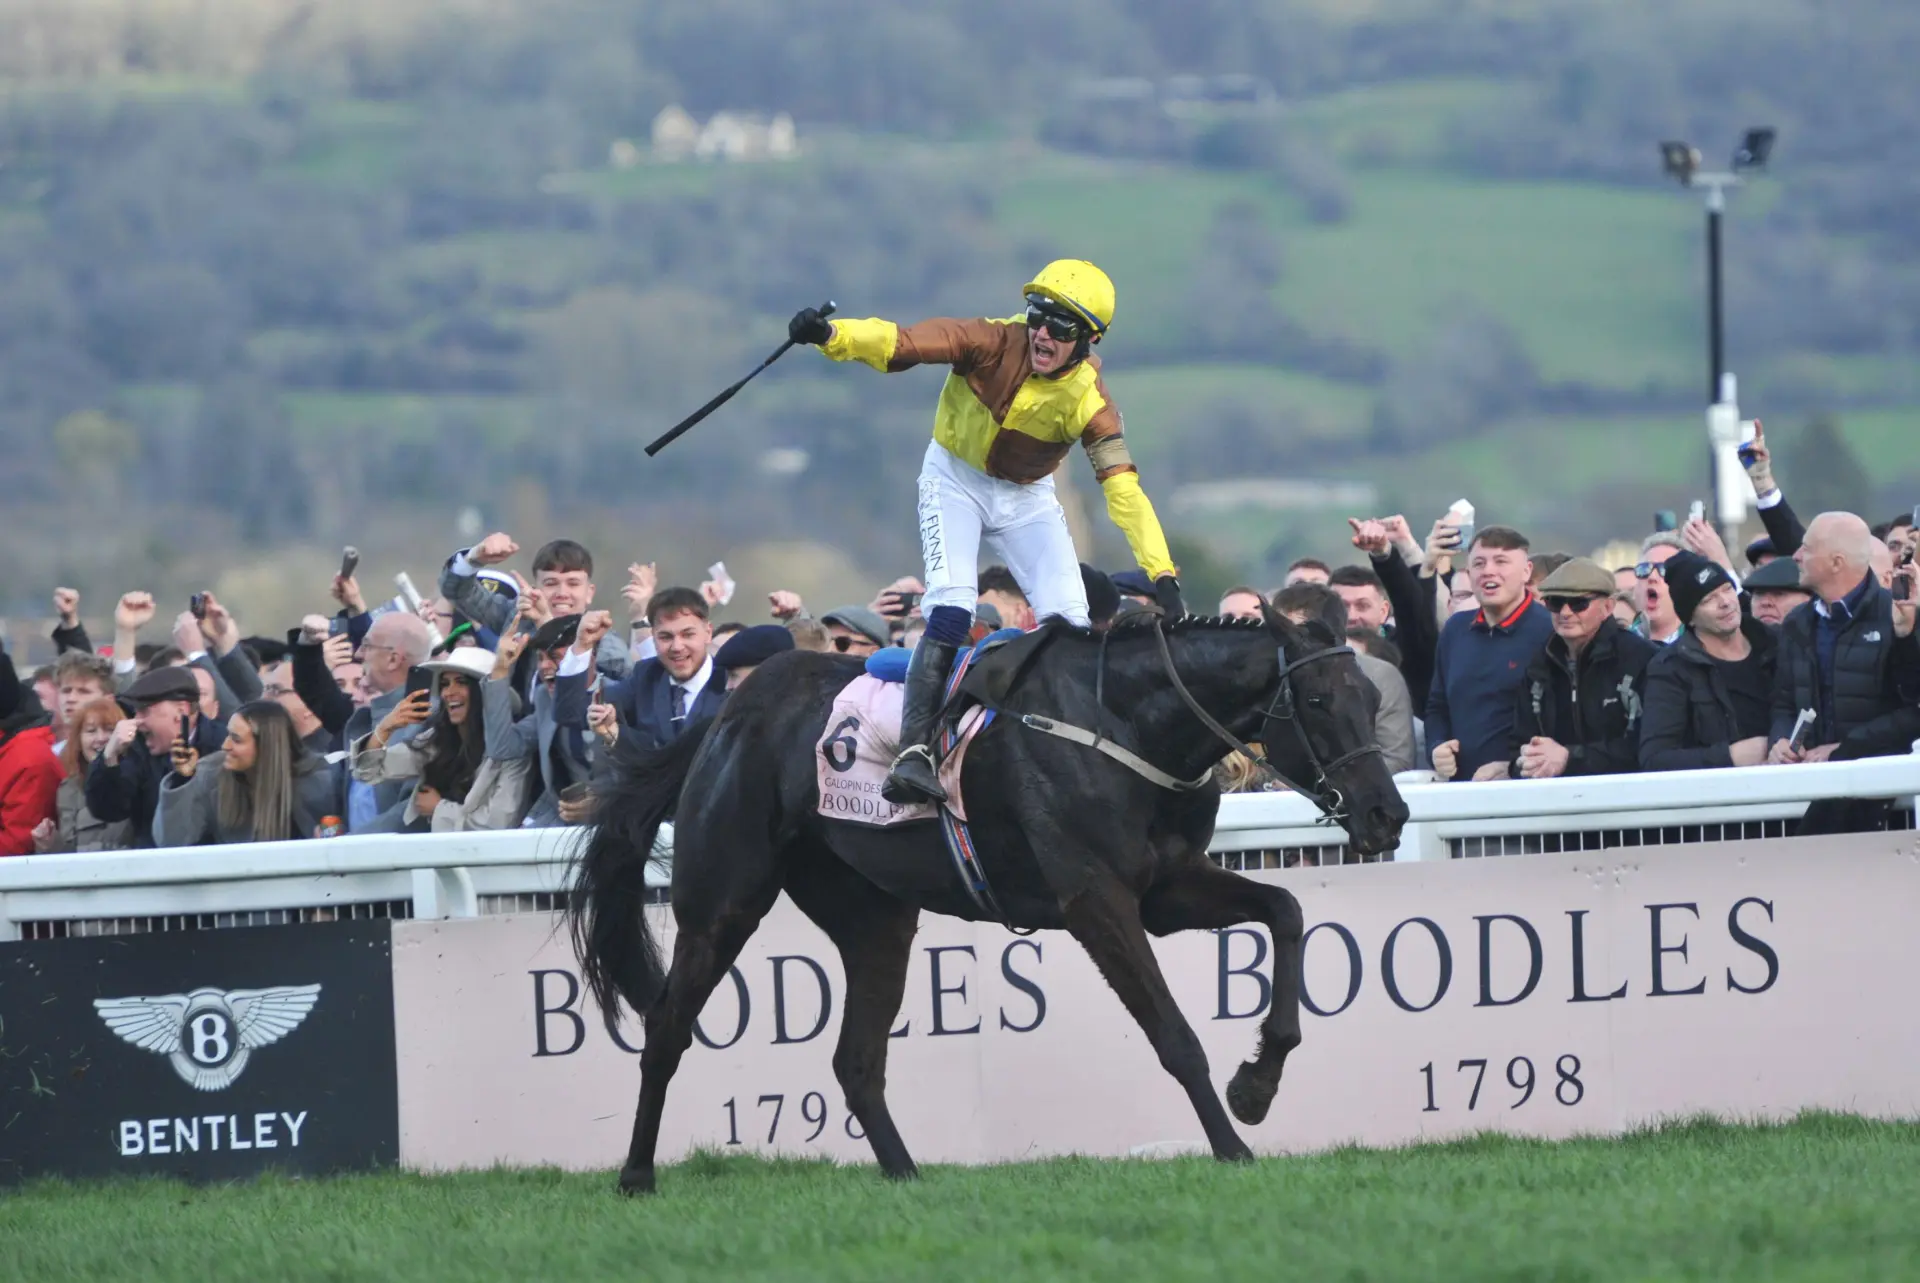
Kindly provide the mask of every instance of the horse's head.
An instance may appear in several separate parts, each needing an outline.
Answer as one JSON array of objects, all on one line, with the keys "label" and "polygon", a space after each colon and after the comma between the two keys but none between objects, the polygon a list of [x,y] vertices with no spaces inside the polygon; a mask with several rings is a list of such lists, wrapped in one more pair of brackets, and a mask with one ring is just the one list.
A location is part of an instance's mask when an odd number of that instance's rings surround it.
[{"label": "horse's head", "polygon": [[1326,625],[1314,619],[1297,625],[1268,607],[1262,607],[1267,627],[1278,647],[1278,681],[1259,734],[1270,764],[1293,786],[1315,801],[1324,813],[1344,826],[1352,849],[1367,856],[1395,848],[1409,813],[1377,747],[1373,723],[1380,699],[1376,688],[1361,670],[1350,648]]}]

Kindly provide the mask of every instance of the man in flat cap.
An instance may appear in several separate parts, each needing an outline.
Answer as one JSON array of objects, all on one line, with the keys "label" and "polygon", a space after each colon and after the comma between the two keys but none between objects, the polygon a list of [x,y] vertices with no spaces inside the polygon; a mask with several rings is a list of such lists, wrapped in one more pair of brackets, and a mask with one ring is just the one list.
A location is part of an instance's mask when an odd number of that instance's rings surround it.
[{"label": "man in flat cap", "polygon": [[777,624],[766,624],[743,628],[723,644],[715,657],[715,665],[726,674],[726,690],[730,692],[739,686],[758,666],[779,653],[794,649],[794,639],[787,627]]},{"label": "man in flat cap", "polygon": [[159,667],[139,677],[121,696],[122,703],[133,708],[132,716],[119,722],[86,779],[87,808],[103,823],[128,822],[133,847],[154,847],[153,822],[162,781],[171,768],[169,755],[175,743],[183,737],[204,757],[220,751],[227,733],[223,722],[200,716],[201,687],[186,667]]},{"label": "man in flat cap", "polygon": [[1799,566],[1790,558],[1773,558],[1748,574],[1743,585],[1750,596],[1752,616],[1771,628],[1778,629],[1793,610],[1811,600],[1811,593],[1801,584]]},{"label": "man in flat cap", "polygon": [[1515,752],[1509,767],[1511,777],[1536,779],[1637,771],[1645,673],[1656,647],[1622,627],[1612,618],[1613,575],[1589,558],[1573,558],[1558,568],[1539,585],[1540,600],[1551,616],[1553,634],[1531,660],[1517,698],[1514,717]]}]

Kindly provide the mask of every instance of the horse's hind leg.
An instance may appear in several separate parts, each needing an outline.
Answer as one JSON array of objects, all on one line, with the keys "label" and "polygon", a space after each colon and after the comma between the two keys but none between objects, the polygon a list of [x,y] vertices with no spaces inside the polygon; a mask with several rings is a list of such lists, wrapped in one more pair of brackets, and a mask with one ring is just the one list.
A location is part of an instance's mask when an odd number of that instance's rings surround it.
[{"label": "horse's hind leg", "polygon": [[779,886],[769,859],[765,881],[746,902],[729,905],[726,912],[709,916],[684,914],[676,887],[676,918],[681,918],[665,992],[645,1017],[645,1040],[641,1058],[641,1087],[629,1152],[620,1175],[620,1189],[628,1194],[651,1193],[655,1187],[655,1150],[668,1087],[691,1040],[698,1014],[778,896]]},{"label": "horse's hind leg", "polygon": [[1146,1035],[1164,1067],[1186,1091],[1217,1159],[1251,1160],[1252,1152],[1237,1134],[1212,1085],[1205,1050],[1173,998],[1143,929],[1139,907],[1128,891],[1116,882],[1088,888],[1062,905],[1068,930],[1081,943]]},{"label": "horse's hind leg", "polygon": [[1173,870],[1142,899],[1141,914],[1145,928],[1156,936],[1191,929],[1218,929],[1255,921],[1268,926],[1274,951],[1271,999],[1255,1057],[1239,1066],[1227,1089],[1227,1102],[1237,1120],[1250,1125],[1264,1121],[1277,1090],[1287,1056],[1301,1042],[1300,1009],[1303,916],[1297,899],[1281,886],[1249,880],[1207,862],[1196,861]]},{"label": "horse's hind leg", "polygon": [[847,990],[834,1068],[850,1111],[861,1122],[882,1172],[903,1180],[917,1176],[917,1169],[897,1130],[884,1095],[889,1030],[900,1007],[919,910],[883,892],[821,847],[815,856],[794,865],[786,886],[796,904],[830,937],[841,955]]}]

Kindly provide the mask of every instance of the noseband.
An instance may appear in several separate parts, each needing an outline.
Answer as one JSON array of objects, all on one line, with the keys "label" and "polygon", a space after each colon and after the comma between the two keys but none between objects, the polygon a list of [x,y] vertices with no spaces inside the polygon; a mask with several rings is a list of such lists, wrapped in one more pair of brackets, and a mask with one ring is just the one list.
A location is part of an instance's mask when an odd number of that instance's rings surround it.
[{"label": "noseband", "polygon": [[1290,662],[1284,643],[1277,648],[1279,673],[1275,694],[1262,714],[1263,724],[1283,723],[1289,726],[1315,772],[1313,788],[1304,787],[1276,768],[1266,757],[1236,737],[1207,712],[1190,693],[1178,675],[1161,621],[1155,618],[1152,627],[1169,681],[1193,714],[1222,742],[1264,767],[1292,789],[1308,797],[1322,813],[1321,823],[1342,823],[1347,818],[1345,797],[1330,781],[1331,774],[1359,758],[1382,752],[1377,744],[1368,744],[1343,754],[1329,762],[1323,762],[1298,717],[1291,676],[1293,672],[1322,659],[1355,654],[1351,646],[1344,645],[1313,651]]}]

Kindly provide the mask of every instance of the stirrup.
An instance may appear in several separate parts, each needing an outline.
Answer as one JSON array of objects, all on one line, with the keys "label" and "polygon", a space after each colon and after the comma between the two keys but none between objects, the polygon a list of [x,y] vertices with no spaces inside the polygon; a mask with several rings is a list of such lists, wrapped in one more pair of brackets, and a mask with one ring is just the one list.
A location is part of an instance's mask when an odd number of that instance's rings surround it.
[{"label": "stirrup", "polygon": [[947,794],[939,782],[931,748],[925,744],[913,744],[902,750],[896,757],[881,790],[883,799],[896,805],[929,802],[939,803],[947,801]]}]

